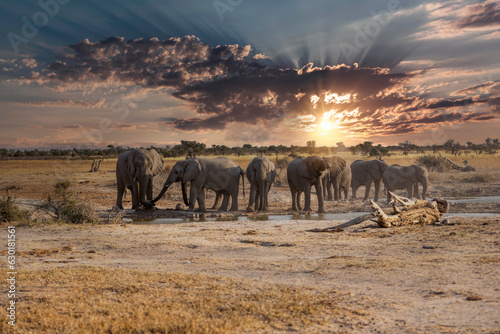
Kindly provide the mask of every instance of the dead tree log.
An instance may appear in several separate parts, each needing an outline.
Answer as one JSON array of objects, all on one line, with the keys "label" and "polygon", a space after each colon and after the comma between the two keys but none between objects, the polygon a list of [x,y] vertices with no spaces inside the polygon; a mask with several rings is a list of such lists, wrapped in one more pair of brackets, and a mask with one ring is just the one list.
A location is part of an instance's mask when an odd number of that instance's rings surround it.
[{"label": "dead tree log", "polygon": [[[416,224],[426,224],[433,223],[440,220],[443,213],[447,212],[449,209],[449,203],[443,199],[435,199],[431,201],[416,199],[410,199],[398,196],[391,192],[389,192],[391,198],[393,202],[393,208],[394,212],[392,214],[388,214],[382,210],[375,202],[370,201],[373,210],[377,219],[378,225],[385,228],[389,227]],[[398,206],[399,204],[403,206]]]},{"label": "dead tree log", "polygon": [[459,164],[454,162],[448,158],[443,157],[439,151],[438,153],[439,155],[450,168],[453,169],[465,172],[474,171],[476,171],[476,168],[470,165],[464,164],[466,165]]},{"label": "dead tree log", "polygon": [[91,172],[97,172],[99,170],[101,162],[102,162],[102,159],[98,160],[94,159],[91,165],[90,173]]},{"label": "dead tree log", "polygon": [[393,205],[393,209],[383,209],[373,201],[369,201],[374,212],[360,216],[340,225],[327,228],[306,230],[309,232],[337,232],[341,231],[345,228],[362,223],[376,217],[376,221],[380,227],[388,228],[389,227],[416,224],[426,224],[433,223],[440,220],[443,213],[449,211],[449,203],[443,199],[436,199],[429,201],[418,199],[410,199],[397,195],[392,192],[389,192]]}]

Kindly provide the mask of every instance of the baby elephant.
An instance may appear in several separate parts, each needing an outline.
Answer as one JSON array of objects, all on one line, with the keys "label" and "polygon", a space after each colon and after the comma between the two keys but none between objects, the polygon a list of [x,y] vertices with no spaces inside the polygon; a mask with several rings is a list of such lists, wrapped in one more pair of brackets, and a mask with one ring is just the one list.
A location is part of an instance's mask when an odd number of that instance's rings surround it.
[{"label": "baby elephant", "polygon": [[417,165],[404,166],[396,165],[392,165],[387,167],[382,176],[383,183],[387,191],[387,200],[390,201],[389,191],[393,191],[401,189],[406,189],[408,199],[413,197],[420,199],[418,187],[419,182],[422,186],[422,198],[425,199],[428,186],[428,173],[425,168]]},{"label": "baby elephant", "polygon": [[252,212],[253,210],[264,211],[268,211],[268,194],[276,175],[276,170],[274,165],[267,157],[255,157],[248,166],[246,172],[247,177],[250,183],[250,192],[249,203],[246,209],[247,212]]}]

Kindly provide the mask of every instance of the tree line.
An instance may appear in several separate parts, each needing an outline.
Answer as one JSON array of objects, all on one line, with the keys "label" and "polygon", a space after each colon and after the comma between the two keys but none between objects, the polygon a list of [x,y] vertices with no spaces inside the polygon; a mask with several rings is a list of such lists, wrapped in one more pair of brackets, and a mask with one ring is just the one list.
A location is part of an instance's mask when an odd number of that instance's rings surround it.
[{"label": "tree line", "polygon": [[[457,155],[474,153],[478,155],[483,154],[496,154],[500,149],[499,138],[488,138],[482,143],[476,144],[469,141],[464,146],[453,139],[449,139],[442,145],[419,146],[408,141],[394,145],[385,146],[368,141],[352,146],[346,146],[343,142],[339,142],[334,146],[317,146],[315,140],[307,141],[305,146],[292,145],[288,146],[283,145],[255,146],[251,144],[245,144],[241,146],[231,147],[224,145],[212,145],[208,148],[206,144],[194,141],[181,140],[180,144],[163,147],[152,146],[147,149],[153,148],[165,157],[222,156],[263,155],[287,155],[294,157],[301,155],[329,155],[341,152],[350,152],[354,155],[360,155],[380,158],[394,154],[400,154],[407,155],[413,153],[422,153],[431,151],[435,153],[442,151]],[[0,159],[31,158],[113,158],[130,149],[129,147],[109,145],[105,148],[63,149],[41,149],[25,150],[0,148]]]}]

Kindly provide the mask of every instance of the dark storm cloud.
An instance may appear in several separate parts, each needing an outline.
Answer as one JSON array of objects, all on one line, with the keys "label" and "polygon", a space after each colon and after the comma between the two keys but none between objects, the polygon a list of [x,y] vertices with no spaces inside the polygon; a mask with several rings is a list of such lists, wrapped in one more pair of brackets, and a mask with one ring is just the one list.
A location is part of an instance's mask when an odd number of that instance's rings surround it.
[{"label": "dark storm cloud", "polygon": [[468,6],[467,9],[468,11],[466,16],[461,19],[456,23],[459,28],[480,27],[489,26],[500,25],[500,4],[493,2],[491,3],[482,3],[474,5]]},{"label": "dark storm cloud", "polygon": [[[160,41],[156,38],[131,40],[115,37],[98,42],[83,41],[68,47],[69,53],[35,77],[26,79],[64,89],[81,88],[84,83],[91,89],[99,85],[118,84],[136,84],[147,88],[168,87],[172,95],[195,106],[196,116],[188,118],[163,117],[158,120],[176,129],[184,131],[223,130],[230,124],[236,123],[252,125],[258,123],[270,126],[270,122],[313,114],[315,121],[308,120],[294,122],[296,128],[306,130],[313,128],[324,113],[335,110],[340,121],[347,124],[362,124],[365,132],[390,133],[397,131],[410,132],[412,123],[423,124],[480,120],[481,115],[474,113],[462,114],[455,109],[476,103],[489,103],[487,99],[468,97],[461,99],[426,100],[420,96],[410,96],[404,88],[406,83],[420,73],[391,73],[388,68],[351,66],[345,65],[318,67],[308,64],[298,69],[265,66],[257,61],[263,56],[253,57],[250,46],[228,45],[212,47],[192,35]],[[441,115],[428,116],[433,109],[441,109]],[[318,98],[313,106],[312,97]]]}]

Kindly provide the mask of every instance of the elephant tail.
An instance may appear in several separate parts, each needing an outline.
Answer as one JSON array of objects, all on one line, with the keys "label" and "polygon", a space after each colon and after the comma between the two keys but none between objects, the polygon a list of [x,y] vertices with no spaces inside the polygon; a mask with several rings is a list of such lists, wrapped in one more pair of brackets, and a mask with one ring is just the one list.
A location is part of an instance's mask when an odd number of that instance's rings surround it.
[{"label": "elephant tail", "polygon": [[245,181],[244,183],[245,178],[245,174],[242,168],[240,167],[239,166],[240,172],[240,174],[242,179],[243,191],[242,189],[243,193],[243,197],[245,198]]}]

